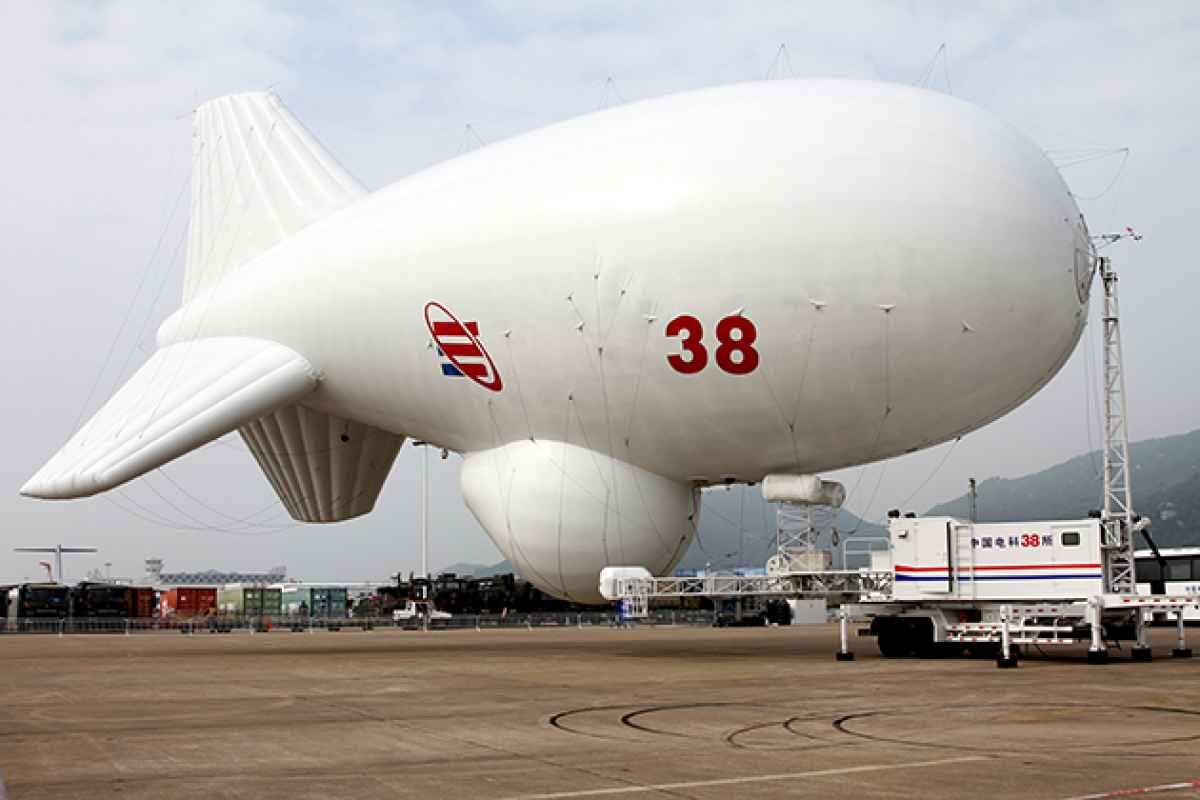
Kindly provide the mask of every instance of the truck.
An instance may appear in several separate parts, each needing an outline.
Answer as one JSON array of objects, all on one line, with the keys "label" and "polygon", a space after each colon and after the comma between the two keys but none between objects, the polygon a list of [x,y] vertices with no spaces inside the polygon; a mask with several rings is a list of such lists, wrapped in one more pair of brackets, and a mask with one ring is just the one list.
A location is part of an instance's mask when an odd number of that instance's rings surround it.
[{"label": "truck", "polygon": [[33,627],[40,622],[66,619],[70,612],[70,592],[67,586],[55,583],[25,583],[13,587],[9,590],[7,611],[10,630]]},{"label": "truck", "polygon": [[130,617],[130,587],[112,583],[84,581],[70,588],[71,616],[75,618],[88,619],[124,619]]}]

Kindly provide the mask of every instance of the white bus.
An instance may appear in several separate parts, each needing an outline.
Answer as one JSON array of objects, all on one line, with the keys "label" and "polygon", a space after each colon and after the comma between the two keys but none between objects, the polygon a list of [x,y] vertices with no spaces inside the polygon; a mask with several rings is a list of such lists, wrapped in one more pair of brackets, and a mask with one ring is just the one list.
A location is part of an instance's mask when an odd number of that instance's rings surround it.
[{"label": "white bus", "polygon": [[[1135,552],[1137,589],[1140,594],[1200,595],[1200,547],[1182,548],[1167,548],[1159,550],[1165,563],[1161,565],[1151,550],[1139,550]],[[1190,605],[1184,612],[1184,620],[1200,622],[1200,609]]]}]

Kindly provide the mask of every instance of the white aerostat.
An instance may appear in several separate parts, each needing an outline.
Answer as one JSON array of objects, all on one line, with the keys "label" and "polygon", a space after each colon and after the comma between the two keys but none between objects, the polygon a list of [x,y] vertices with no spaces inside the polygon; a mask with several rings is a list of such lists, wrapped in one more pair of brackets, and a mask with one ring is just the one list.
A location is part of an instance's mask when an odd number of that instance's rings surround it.
[{"label": "white aerostat", "polygon": [[1086,225],[1063,179],[1039,148],[1002,121],[962,100],[910,87],[855,81],[772,81],[707,89],[607,109],[479,149],[368,194],[271,94],[234,95],[206,103],[195,112],[196,165],[183,307],[159,329],[159,350],[21,491],[42,498],[84,497],[111,488],[237,429],[293,517],[308,522],[334,522],[370,512],[405,436],[463,453],[462,490],[470,510],[521,572],[551,593],[597,601],[597,576],[604,566],[638,564],[658,574],[672,568],[694,537],[699,486],[819,473],[929,447],[984,425],[1028,399],[1063,366],[1083,330],[1093,262]]}]

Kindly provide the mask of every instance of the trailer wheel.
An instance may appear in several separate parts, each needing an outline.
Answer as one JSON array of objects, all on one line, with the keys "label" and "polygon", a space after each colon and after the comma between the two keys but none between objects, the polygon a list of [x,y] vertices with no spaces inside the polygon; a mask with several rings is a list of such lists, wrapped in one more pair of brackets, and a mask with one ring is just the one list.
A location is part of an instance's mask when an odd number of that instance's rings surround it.
[{"label": "trailer wheel", "polygon": [[947,659],[959,658],[963,655],[964,649],[963,644],[956,642],[940,642],[935,645],[935,657]]},{"label": "trailer wheel", "polygon": [[889,658],[900,658],[909,656],[913,654],[913,649],[911,645],[911,639],[899,630],[894,629],[879,633],[877,637],[877,643],[881,656]]},{"label": "trailer wheel", "polygon": [[969,657],[974,658],[982,658],[991,659],[997,657],[999,650],[999,644],[987,642],[978,642],[967,644],[966,650]]}]

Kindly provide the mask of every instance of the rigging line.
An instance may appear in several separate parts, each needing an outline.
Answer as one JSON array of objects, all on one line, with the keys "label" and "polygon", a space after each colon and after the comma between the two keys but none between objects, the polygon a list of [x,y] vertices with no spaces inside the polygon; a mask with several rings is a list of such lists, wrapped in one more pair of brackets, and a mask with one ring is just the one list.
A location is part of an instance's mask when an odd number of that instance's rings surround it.
[{"label": "rigging line", "polygon": [[585,447],[589,452],[590,457],[597,474],[605,488],[606,492],[612,492],[613,488],[608,483],[603,470],[596,458],[597,452],[590,443],[590,439],[588,435],[577,404],[574,399],[573,392],[569,397],[569,402],[579,426],[580,431]]},{"label": "rigging line", "polygon": [[782,43],[778,48],[766,75],[766,80],[771,80],[777,77],[784,77],[785,68],[788,77],[794,78],[795,74],[790,61],[790,56],[786,47],[786,43]]},{"label": "rigging line", "polygon": [[[624,561],[624,543],[623,516],[620,505],[619,486],[617,478],[617,462],[613,437],[613,424],[610,399],[607,387],[607,377],[604,365],[605,347],[615,328],[621,306],[627,293],[628,282],[632,279],[632,273],[620,289],[618,299],[609,321],[608,330],[604,331],[601,322],[600,286],[599,281],[600,267],[596,266],[594,290],[596,300],[597,328],[600,340],[598,346],[597,361],[605,418],[609,457],[611,466],[612,493],[617,515],[619,546]],[[661,536],[655,523],[653,526],[658,534],[661,543]]]},{"label": "rigging line", "polygon": [[[226,135],[227,122],[218,113],[212,123],[213,133],[217,133],[211,155],[208,159],[209,179],[206,185],[201,185],[201,190],[208,189],[206,200],[211,204],[214,199],[212,195],[213,184],[212,173],[220,171],[220,177],[224,177],[226,170],[220,158],[221,146],[223,142],[232,168],[232,175],[222,208],[214,226],[206,226],[208,242],[198,238],[196,250],[199,268],[193,280],[189,281],[185,273],[184,290],[186,296],[189,282],[198,294],[203,293],[201,289],[217,261],[222,261],[222,269],[232,255],[244,215],[239,217],[239,224],[231,241],[224,260],[214,256],[220,243],[219,239],[235,197],[239,194],[239,182],[243,169],[250,157],[250,149],[246,147],[239,148],[236,154]],[[184,306],[184,313],[179,325],[181,333],[186,330],[186,324],[191,315],[191,302]],[[212,292],[208,291],[209,297],[211,301]],[[239,130],[235,124],[234,130]]]},{"label": "rigging line", "polygon": [[[558,570],[561,582],[563,559],[563,518],[565,498],[566,471],[564,467],[560,472],[557,525],[557,550]],[[566,407],[564,417],[563,462],[565,468],[567,456],[567,448],[570,444],[570,429],[571,411],[570,395]]]},{"label": "rigging line", "polygon": [[[130,300],[117,331],[109,345],[106,355],[78,413],[72,427],[72,434],[78,431],[87,409],[115,352],[118,342],[124,333],[132,316],[137,300],[140,296],[159,253],[181,205],[192,179],[192,175],[200,150],[198,149],[192,160],[166,221],[159,234],[149,257],[142,268],[135,291]],[[116,378],[120,381],[120,372]]]},{"label": "rigging line", "polygon": [[[186,229],[178,240],[171,258],[163,272],[153,299],[148,308],[136,335],[135,341],[140,343],[144,337],[154,313],[160,302],[167,283],[174,270],[175,265],[178,261],[183,244],[188,239],[188,232]],[[133,355],[133,351],[131,347],[120,370],[117,374],[118,383],[127,372]],[[191,180],[195,181],[195,165],[193,165]]]},{"label": "rigging line", "polygon": [[154,470],[165,479],[181,493],[198,505],[230,522],[242,525],[267,528],[278,528],[291,527],[287,525],[277,526],[261,522],[251,522],[252,518],[271,510],[278,508],[279,503],[277,499],[266,506],[244,517],[240,518],[227,514],[205,502],[191,493],[165,471],[164,467],[160,467]]},{"label": "rigging line", "polygon": [[[651,323],[648,319],[645,333],[637,377],[625,432],[623,439],[628,455],[630,448],[630,437],[636,413],[642,380],[644,374]],[[647,517],[661,544],[666,545],[662,532],[654,515],[649,513],[649,505],[642,487],[637,469],[630,466],[630,473],[643,509],[647,511]],[[699,508],[693,508],[692,515],[693,526],[696,530],[698,539]],[[678,543],[673,546],[673,551],[677,552],[682,543]],[[651,310],[653,312],[653,304]]]},{"label": "rigging line", "polygon": [[[733,529],[737,529],[738,523],[733,520],[729,517],[718,511],[710,504],[702,507],[702,510],[710,512],[728,524]],[[722,487],[722,490],[729,491],[728,487]]]},{"label": "rigging line", "polygon": [[912,500],[941,470],[947,462],[950,456],[956,448],[962,437],[960,436],[955,438],[931,473],[921,482],[899,506],[903,510]]},{"label": "rigging line", "polygon": [[[505,523],[509,536],[509,541],[513,548],[513,554],[524,560],[526,570],[531,573],[533,577],[547,585],[555,585],[554,581],[547,580],[543,574],[532,566],[534,562],[527,556],[518,537],[514,535],[511,515],[512,499],[512,493],[516,480],[510,479],[505,487],[503,481],[500,485],[505,493],[503,505],[505,517]],[[497,437],[500,440],[501,434],[493,412],[491,401],[488,401],[489,414]],[[564,595],[570,598],[570,593],[566,590],[562,575],[560,558],[559,580],[557,587]],[[560,522],[559,541],[561,550],[561,511]],[[500,466],[497,462],[497,472],[501,471]]]},{"label": "rigging line", "polygon": [[814,309],[814,314],[810,327],[806,345],[804,358],[797,390],[797,399],[794,413],[788,427],[794,428],[799,416],[803,393],[808,374],[815,337],[818,316],[821,312]]},{"label": "rigging line", "polygon": [[[885,424],[892,410],[890,402],[890,309],[884,309],[884,350],[885,406],[872,444],[869,450],[868,456],[873,457],[877,451]],[[852,491],[846,495],[843,505],[856,493],[861,483],[863,476],[868,465],[864,464]],[[865,521],[863,517],[859,517],[860,522],[849,535],[853,535]],[[882,479],[882,473],[886,468],[886,464],[881,471],[880,482]]]},{"label": "rigging line", "polygon": [[630,412],[623,439],[627,450],[630,446],[630,439],[640,396],[640,390],[645,373],[650,331],[656,319],[655,311],[658,304],[652,303],[648,316],[652,318],[646,320],[645,333],[637,377],[635,383]]},{"label": "rigging line", "polygon": [[616,511],[618,543],[618,549],[624,562],[624,535],[617,477],[617,461],[613,444],[613,426],[607,388],[603,349],[602,344],[597,358],[605,420],[611,476],[611,489],[614,506]]},{"label": "rigging line", "polygon": [[[176,524],[161,518],[155,518],[131,510],[123,506],[108,492],[99,497],[124,513],[155,525],[169,528],[192,531],[203,531],[197,526],[185,526]],[[150,510],[135,501],[121,490],[117,489],[115,493],[137,507],[141,508],[149,514]]]},{"label": "rigging line", "polygon": [[945,44],[943,44],[943,51],[942,62],[944,77],[946,83],[947,93],[953,96],[953,92],[948,69],[948,53]]},{"label": "rigging line", "polygon": [[[884,420],[891,412],[892,408],[891,404],[890,383],[890,309],[884,312],[884,367],[885,389],[885,403]],[[880,434],[882,430],[882,423],[881,421]]]},{"label": "rigging line", "polygon": [[[593,362],[589,344],[587,340],[586,327],[586,321],[576,305],[572,293],[567,296],[567,301],[579,320],[577,329],[589,368],[594,372],[598,369]],[[595,452],[592,447],[584,424],[574,399],[574,391],[568,394],[568,401],[574,409],[586,447],[592,452],[592,458],[596,471],[607,491],[614,491],[609,485],[602,469],[595,459]],[[608,452],[609,458],[613,457],[612,452]],[[611,436],[610,438],[610,451],[611,449]]]},{"label": "rigging line", "polygon": [[191,520],[207,529],[214,527],[208,522],[194,515],[177,505],[167,497],[151,482],[148,479],[150,472],[144,476],[143,484],[154,494],[176,512]]},{"label": "rigging line", "polygon": [[1100,152],[1084,154],[1065,155],[1061,156],[1062,161],[1057,161],[1051,156],[1052,161],[1059,170],[1108,158],[1119,154],[1128,155],[1130,148],[1126,147],[1120,148],[1115,148]]},{"label": "rigging line", "polygon": [[884,476],[890,461],[884,461],[881,466],[874,490],[868,503],[864,509],[864,513],[859,517],[859,522],[852,531],[845,535],[848,537],[855,535],[861,527],[867,520],[878,494]]},{"label": "rigging line", "polygon": [[[596,372],[598,368],[592,359],[591,349],[586,331],[587,326],[586,321],[574,300],[573,293],[568,295],[566,299],[579,321],[576,331],[580,336],[580,340],[590,372]],[[574,400],[574,391],[567,396],[574,409],[579,422],[581,432],[588,449],[592,449],[584,424]],[[610,488],[607,483],[603,471],[592,456],[598,474],[606,489]],[[612,457],[611,451],[608,455]]]},{"label": "rigging line", "polygon": [[923,89],[927,82],[932,75],[937,63],[937,61],[946,48],[946,44],[943,42],[938,47],[933,57],[923,71],[921,77],[915,84]]},{"label": "rigging line", "polygon": [[1043,152],[1053,159],[1057,155],[1064,157],[1070,157],[1086,155],[1103,154],[1113,154],[1125,148],[1109,144],[1097,143],[1084,146],[1064,147],[1052,147],[1044,148]]},{"label": "rigging line", "polygon": [[[240,215],[229,246],[221,272],[217,278],[217,283],[206,292],[207,297],[203,304],[191,338],[179,362],[179,366],[174,376],[167,384],[143,428],[143,434],[154,422],[167,396],[182,374],[208,313],[216,302],[217,295],[234,269],[230,269],[229,265],[242,230],[245,215]],[[262,150],[253,168],[255,175],[259,172],[268,150],[269,142],[277,127],[278,121],[272,124],[266,137],[262,138]],[[250,154],[250,147],[243,144],[243,150],[248,161]],[[237,175],[235,175],[229,201],[233,199],[233,189],[237,184]],[[185,330],[187,310],[180,326],[181,332]],[[230,204],[226,204],[226,213]]]},{"label": "rigging line", "polygon": [[464,128],[456,155],[461,155],[467,151],[467,145],[468,139],[473,130],[471,124],[467,123]]},{"label": "rigging line", "polygon": [[764,532],[764,549],[763,560],[765,563],[771,544],[772,536],[772,532],[770,528],[770,511],[771,505],[760,492],[760,498],[762,505],[761,511],[762,515]]},{"label": "rigging line", "polygon": [[1121,178],[1131,152],[1126,148],[1119,166],[1113,178],[1100,193],[1090,196],[1078,195],[1074,195],[1075,198],[1087,201],[1092,201],[1100,199],[1112,189]]},{"label": "rigging line", "polygon": [[[219,259],[221,264],[216,283],[203,292],[206,296],[201,305],[200,315],[174,377],[167,384],[146,424],[146,428],[153,422],[164,400],[181,375],[208,312],[215,303],[218,292],[232,271],[228,266],[241,234],[246,215],[239,216],[224,259],[205,257],[193,282],[198,292]],[[243,140],[236,156],[232,144],[226,141],[226,148],[234,168],[228,194],[217,225],[212,231],[214,239],[208,253],[213,256],[219,243],[215,239],[216,231],[223,229],[225,220],[235,197],[239,193],[239,180],[243,168],[251,159],[251,147]],[[262,142],[262,151],[252,169],[251,177],[255,179],[269,150],[269,143],[280,121],[275,118],[265,138],[260,134],[254,140]],[[194,303],[188,303],[184,307],[179,327],[180,335],[184,335],[193,312]],[[223,131],[214,144],[218,145],[226,139]],[[255,131],[253,121],[248,127],[246,133]],[[210,168],[219,154],[214,153],[210,163]],[[223,129],[228,124],[221,118],[219,122]]]},{"label": "rigging line", "polygon": [[[1080,355],[1083,363],[1084,384],[1085,416],[1084,425],[1088,442],[1087,456],[1095,479],[1100,479],[1101,475],[1095,460],[1095,448],[1092,436],[1093,431],[1092,427],[1093,417],[1092,407],[1093,389],[1094,384],[1091,375],[1091,359],[1092,347],[1091,324],[1085,324],[1084,335],[1085,352]],[[1100,410],[1097,406],[1097,416]]]},{"label": "rigging line", "polygon": [[[142,338],[162,295],[163,291],[177,261],[179,253],[183,243],[189,236],[185,235],[177,242],[175,252],[170,263],[171,268],[164,271],[154,300],[148,310],[138,334],[138,341]],[[241,170],[241,160],[235,164],[234,179],[231,184],[218,225],[222,224],[234,196],[233,187]],[[140,407],[161,372],[165,357],[156,367],[149,381],[139,397],[136,405]],[[216,151],[224,138],[222,133],[213,140],[212,152],[207,160],[208,168],[211,173],[217,155]],[[194,196],[195,205],[201,207],[211,199],[211,187],[205,193],[205,185],[201,184],[193,195],[200,193],[210,195],[203,198]],[[183,307],[180,328],[186,320],[189,313],[188,304]],[[127,370],[132,354],[131,349],[121,370],[121,375]],[[198,246],[194,251],[199,259],[205,258]],[[186,272],[184,278],[184,292],[188,291]],[[207,144],[205,141],[199,151],[202,153]],[[193,218],[197,208],[192,208]],[[195,180],[195,168],[191,179]],[[201,265],[201,274],[206,270]],[[197,281],[203,276],[197,274]]]},{"label": "rigging line", "polygon": [[497,494],[504,493],[502,506],[504,511],[505,530],[509,547],[505,554],[511,558],[516,552],[516,544],[511,523],[511,517],[508,503],[511,496],[511,484],[513,477],[509,476],[509,484],[506,490],[505,475],[504,469],[507,465],[507,457],[504,465],[501,464],[500,455],[504,453],[499,440],[499,430],[492,415],[490,399],[486,403],[488,410],[489,421],[492,427],[494,439],[494,452],[496,456],[491,459],[496,482]]},{"label": "rigging line", "polygon": [[739,494],[739,517],[738,530],[739,534],[738,561],[739,565],[742,564],[744,556],[744,517],[745,495],[746,484],[742,484]]},{"label": "rigging line", "polygon": [[800,461],[798,445],[796,439],[793,425],[789,423],[786,413],[778,399],[778,397],[767,377],[765,367],[755,371],[759,372],[761,378],[774,407],[778,413],[782,422],[788,430],[790,440],[792,445],[793,456],[797,465]]},{"label": "rigging line", "polygon": [[[606,347],[609,339],[616,325],[616,321],[625,297],[628,293],[628,287],[634,277],[631,272],[622,287],[620,288],[617,302],[613,309],[609,322],[607,331],[601,330],[600,341],[599,347]],[[599,287],[597,284],[597,325],[598,329],[601,327],[599,319]]]},{"label": "rigging line", "polygon": [[790,421],[786,421],[792,445],[793,453],[797,463],[799,463],[799,449],[795,430],[803,400],[803,394],[810,368],[811,360],[818,320],[822,307],[812,307],[813,314],[807,338],[803,363],[798,384],[794,412]]},{"label": "rigging line", "polygon": [[619,102],[619,104],[623,104],[627,102],[616,87],[615,80],[609,75],[605,83],[604,93],[602,97],[601,102],[597,110],[601,110],[607,108],[609,104],[610,94],[615,96]]},{"label": "rigging line", "polygon": [[[857,493],[869,464],[864,464],[860,470],[858,477],[852,490],[847,494],[843,504],[843,508],[848,500]],[[881,438],[882,431],[891,408],[887,408],[880,421],[875,438],[870,450],[873,453],[876,449]],[[858,516],[859,522],[852,531],[851,530],[846,536],[853,536],[858,531],[865,520],[865,513],[864,516]],[[882,480],[882,474],[886,469],[886,461],[882,463],[880,479],[876,483],[876,493]],[[872,497],[871,504],[874,502],[874,494]]]},{"label": "rigging line", "polygon": [[526,402],[523,395],[523,389],[514,348],[512,346],[511,329],[505,332],[504,337],[506,342],[513,373],[516,379],[516,385],[518,396],[526,426],[528,438],[532,441],[535,439],[530,419]]},{"label": "rigging line", "polygon": [[[511,474],[507,482],[498,459],[494,459],[497,485],[504,494],[503,503],[505,527],[511,552],[505,554],[516,560],[517,556],[525,561],[525,570],[531,573],[533,577],[548,585],[555,586],[566,596],[571,597],[562,578],[561,556],[562,534],[562,493],[560,489],[559,529],[558,534],[559,560],[558,582],[548,580],[540,571],[533,568],[532,563],[524,551],[519,539],[514,533],[511,514],[512,494],[516,478]],[[496,419],[492,402],[489,398],[487,405],[489,416],[497,446],[502,445],[503,437]],[[566,434],[569,440],[569,429]],[[548,459],[552,464],[554,459]]]},{"label": "rigging line", "polygon": [[[646,517],[654,531],[661,545],[671,550],[678,551],[680,543],[676,543],[668,544],[654,516],[649,510],[649,505],[646,500],[644,492],[641,486],[638,470],[635,466],[626,464],[635,488],[641,501],[642,508],[646,513]],[[693,508],[693,523],[698,522],[695,515],[695,511]]]},{"label": "rigging line", "polygon": [[[596,502],[606,507],[609,502],[608,497],[611,493],[611,489],[604,482],[605,496],[598,495],[578,480],[567,473],[565,457],[562,461],[556,461],[553,455],[547,454],[546,459],[549,464],[570,480],[574,487]],[[595,452],[588,445],[582,448],[588,450],[594,459]],[[598,476],[604,481],[603,472],[596,466]],[[568,423],[571,416],[568,412]],[[587,442],[585,434],[583,441]],[[578,422],[578,414],[575,418]],[[568,440],[565,444],[570,444]]]},{"label": "rigging line", "polygon": [[115,492],[130,504],[145,513],[139,513],[124,507],[107,493],[100,496],[126,514],[133,516],[155,525],[178,530],[193,532],[218,532],[241,536],[255,536],[272,535],[272,532],[266,532],[256,533],[232,530],[211,526],[202,526],[183,524],[167,519],[138,501],[119,487]]}]

